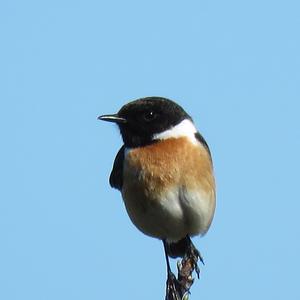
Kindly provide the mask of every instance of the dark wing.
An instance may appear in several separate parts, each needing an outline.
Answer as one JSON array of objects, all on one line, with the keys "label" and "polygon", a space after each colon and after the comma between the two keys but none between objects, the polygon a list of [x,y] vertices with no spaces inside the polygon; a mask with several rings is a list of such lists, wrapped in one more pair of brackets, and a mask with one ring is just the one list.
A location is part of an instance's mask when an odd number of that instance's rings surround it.
[{"label": "dark wing", "polygon": [[211,159],[212,159],[210,150],[208,145],[203,136],[198,132],[194,134],[196,135],[195,136],[198,141],[205,147]]},{"label": "dark wing", "polygon": [[109,182],[111,186],[112,187],[117,189],[120,190],[122,189],[123,181],[123,166],[124,160],[125,146],[123,145],[120,149],[117,154],[114,162],[112,171],[110,175]]}]

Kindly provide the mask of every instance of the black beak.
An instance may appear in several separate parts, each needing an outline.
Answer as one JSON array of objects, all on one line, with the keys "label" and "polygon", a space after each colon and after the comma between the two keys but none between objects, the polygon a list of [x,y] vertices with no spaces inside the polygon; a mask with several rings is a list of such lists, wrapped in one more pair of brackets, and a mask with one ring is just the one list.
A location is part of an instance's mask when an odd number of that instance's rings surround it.
[{"label": "black beak", "polygon": [[123,124],[127,122],[128,121],[124,118],[120,117],[116,114],[113,114],[109,115],[103,115],[98,117],[97,119],[100,120],[111,122],[113,122],[119,124]]}]

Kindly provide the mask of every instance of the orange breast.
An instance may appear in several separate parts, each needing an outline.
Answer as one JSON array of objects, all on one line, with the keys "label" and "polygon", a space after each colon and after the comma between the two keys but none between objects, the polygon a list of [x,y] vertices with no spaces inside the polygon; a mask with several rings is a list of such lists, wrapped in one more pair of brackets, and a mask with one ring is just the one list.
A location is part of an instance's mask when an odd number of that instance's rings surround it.
[{"label": "orange breast", "polygon": [[142,191],[150,196],[154,191],[156,195],[164,191],[169,187],[176,185],[185,186],[186,188],[197,189],[201,188],[204,192],[210,192],[214,191],[215,185],[211,160],[207,150],[200,144],[193,144],[186,137],[164,140],[148,146],[130,150],[126,156],[124,168],[124,183],[125,187],[135,185],[135,189]]}]

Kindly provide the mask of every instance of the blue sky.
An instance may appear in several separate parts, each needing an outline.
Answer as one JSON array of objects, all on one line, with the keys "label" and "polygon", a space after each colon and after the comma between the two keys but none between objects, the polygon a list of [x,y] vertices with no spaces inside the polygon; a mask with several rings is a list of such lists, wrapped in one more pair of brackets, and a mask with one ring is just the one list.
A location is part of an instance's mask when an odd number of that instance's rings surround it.
[{"label": "blue sky", "polygon": [[298,1],[133,1],[25,1],[3,0],[0,4],[0,28],[1,40],[0,57],[1,141],[0,241],[0,298],[5,300],[116,299],[163,299],[165,286],[165,264],[161,242],[138,233],[127,217],[119,193],[108,186],[108,178],[114,157],[121,144],[119,133],[114,126],[96,120],[97,115],[116,112],[126,102],[144,96],[157,95],[171,98],[181,104],[191,115],[210,146],[213,156],[218,188],[217,210],[212,227],[205,237],[194,239],[206,262],[201,277],[192,288],[192,299],[300,299],[299,281],[300,225],[299,217],[300,89],[300,5]]}]

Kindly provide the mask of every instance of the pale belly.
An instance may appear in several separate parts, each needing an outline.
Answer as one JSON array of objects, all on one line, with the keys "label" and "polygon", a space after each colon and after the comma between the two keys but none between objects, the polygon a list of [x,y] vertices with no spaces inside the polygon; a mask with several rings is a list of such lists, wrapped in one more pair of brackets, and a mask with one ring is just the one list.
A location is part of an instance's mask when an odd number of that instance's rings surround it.
[{"label": "pale belly", "polygon": [[132,182],[123,186],[122,194],[126,209],[131,220],[138,229],[147,235],[162,239],[167,239],[171,241],[179,240],[187,235],[192,236],[200,234],[205,234],[209,227],[213,217],[215,205],[214,192],[208,193],[201,190],[188,190],[183,187],[174,187],[170,188],[166,191],[156,193],[152,191],[149,193],[143,189],[144,185],[139,183],[137,179],[131,178]]}]

